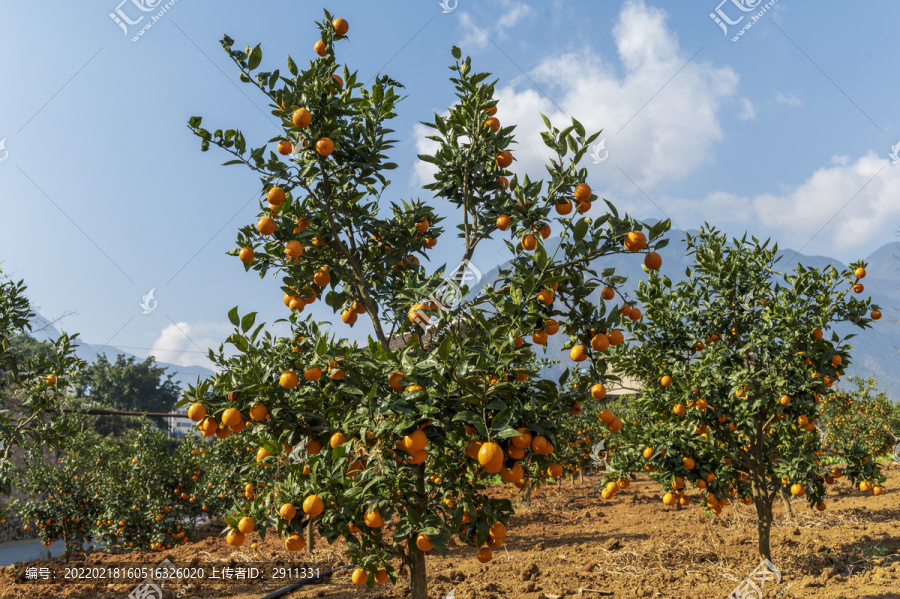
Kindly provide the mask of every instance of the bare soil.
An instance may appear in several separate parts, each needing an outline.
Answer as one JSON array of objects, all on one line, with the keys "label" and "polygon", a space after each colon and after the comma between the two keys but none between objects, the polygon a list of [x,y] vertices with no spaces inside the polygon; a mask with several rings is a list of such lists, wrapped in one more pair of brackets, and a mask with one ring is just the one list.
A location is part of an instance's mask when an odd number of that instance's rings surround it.
[{"label": "bare soil", "polygon": [[[510,523],[505,546],[495,551],[491,563],[479,564],[471,547],[452,545],[446,557],[428,555],[427,564],[432,599],[444,599],[452,590],[454,599],[553,599],[557,597],[613,598],[727,597],[758,564],[754,506],[729,506],[718,516],[706,517],[695,496],[691,506],[680,510],[662,505],[656,483],[642,479],[609,501],[585,495],[595,487],[600,476],[592,476],[579,486],[569,482],[536,491],[529,505],[521,505]],[[784,522],[782,506],[776,501],[776,523],[772,534],[773,562],[783,574],[781,582],[767,582],[761,591],[764,598],[839,598],[900,599],[900,468],[889,468],[885,494],[879,497],[861,494],[842,479],[830,488],[826,512],[811,511],[803,501],[794,501],[794,522]],[[205,568],[294,562],[295,567],[317,567],[323,572],[346,563],[341,541],[330,547],[318,538],[315,553],[287,554],[276,537],[260,542],[257,533],[250,535],[242,548],[231,548],[213,531],[206,531],[199,541],[164,552],[117,555],[95,554],[71,566],[157,565],[165,556],[180,566],[192,563]],[[126,599],[136,584],[78,583],[61,581],[36,583],[25,579],[26,566],[51,566],[43,561],[0,569],[0,598],[69,599]],[[284,596],[290,599],[321,597],[329,599],[397,599],[409,596],[408,578],[370,590],[352,585],[348,568],[320,583],[305,585]],[[264,582],[197,583],[185,589],[188,580],[168,582],[164,588],[165,597],[204,598],[257,599],[292,581],[286,579]],[[511,487],[499,487],[495,494],[513,496]]]}]

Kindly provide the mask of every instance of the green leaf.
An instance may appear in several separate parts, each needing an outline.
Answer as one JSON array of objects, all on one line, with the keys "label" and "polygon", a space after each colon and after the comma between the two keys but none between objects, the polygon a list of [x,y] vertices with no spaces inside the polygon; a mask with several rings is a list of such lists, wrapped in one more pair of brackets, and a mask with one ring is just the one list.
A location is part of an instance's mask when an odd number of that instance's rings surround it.
[{"label": "green leaf", "polygon": [[287,64],[290,72],[295,76],[299,75],[299,70],[296,64],[293,59],[289,56],[288,56],[287,60]]},{"label": "green leaf", "polygon": [[238,307],[236,306],[228,312],[228,316],[230,323],[236,327],[239,326]]},{"label": "green leaf", "polygon": [[461,57],[461,51],[459,47],[453,46],[451,50],[452,55],[455,59],[459,60]]},{"label": "green leaf", "polygon": [[251,312],[244,316],[241,321],[241,328],[242,332],[247,333],[253,326],[255,322],[256,313]]},{"label": "green leaf", "polygon": [[259,44],[251,51],[248,61],[248,67],[251,71],[257,68],[261,62],[262,56],[262,51]]},{"label": "green leaf", "polygon": [[591,219],[587,217],[584,217],[576,223],[574,230],[574,239],[576,242],[580,241],[584,238],[588,231]]}]

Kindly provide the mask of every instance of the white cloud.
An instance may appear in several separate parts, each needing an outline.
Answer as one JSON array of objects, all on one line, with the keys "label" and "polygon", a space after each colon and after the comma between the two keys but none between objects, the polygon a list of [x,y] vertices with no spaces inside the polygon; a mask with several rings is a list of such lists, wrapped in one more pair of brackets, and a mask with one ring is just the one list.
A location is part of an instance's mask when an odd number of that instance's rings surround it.
[{"label": "white cloud", "polygon": [[[578,119],[591,132],[604,129],[610,159],[600,165],[586,164],[598,189],[603,186],[619,187],[633,193],[635,188],[618,171],[617,166],[645,190],[658,184],[682,178],[713,159],[713,145],[724,138],[718,116],[723,105],[732,106],[739,78],[730,67],[716,67],[698,57],[689,61],[694,52],[682,48],[676,36],[666,25],[666,12],[646,6],[642,0],[629,0],[623,7],[613,31],[621,69],[587,46],[545,57],[530,73],[497,89],[496,96],[499,101],[499,117],[503,125],[516,124],[519,144],[512,148],[516,161],[513,168],[520,176],[527,172],[533,177],[545,177],[544,166],[551,154],[539,138],[544,126],[539,113],[545,113],[556,127],[563,128],[570,123],[569,115]],[[433,151],[433,144],[422,138],[427,130],[419,126],[415,131],[419,154]],[[414,183],[422,184],[430,180],[433,168],[415,168]],[[538,92],[528,78],[543,91]]]},{"label": "white cloud", "polygon": [[[517,0],[500,0],[498,7],[493,5],[489,19],[480,22],[473,18],[472,14],[464,11],[459,13],[459,21],[463,31],[463,36],[459,43],[460,47],[465,51],[474,48],[482,48],[487,46],[491,37],[495,36],[499,39],[507,39],[506,30],[516,26],[526,19],[534,15],[535,11],[528,5]],[[492,27],[491,20],[495,20]]]},{"label": "white cloud", "polygon": [[779,91],[776,95],[776,102],[784,104],[794,107],[798,107],[802,105],[802,100],[796,96],[792,93],[785,94]]},{"label": "white cloud", "polygon": [[665,202],[685,218],[691,217],[695,224],[707,221],[721,225],[753,225],[757,236],[772,235],[781,240],[781,246],[798,249],[816,235],[804,252],[814,251],[829,255],[867,246],[874,239],[886,239],[900,216],[900,202],[895,201],[900,194],[900,168],[892,166],[889,159],[871,152],[852,161],[848,156],[834,156],[830,165],[817,169],[806,180],[781,194],[768,193],[751,196],[743,196],[722,192],[713,193],[700,200],[673,200]]},{"label": "white cloud", "polygon": [[522,2],[514,2],[511,0],[505,0],[501,3],[505,6],[501,10],[506,10],[501,15],[497,22],[497,29],[501,32],[505,32],[506,29],[516,26],[520,22],[534,14],[533,8]]},{"label": "white cloud", "polygon": [[743,98],[741,101],[742,109],[739,115],[738,115],[741,120],[751,120],[755,119],[756,115],[756,111],[754,105],[749,99]]},{"label": "white cloud", "polygon": [[201,366],[212,369],[213,365],[207,355],[210,348],[217,350],[234,328],[228,323],[202,322],[191,324],[183,321],[166,327],[154,343],[150,355],[154,356],[157,361],[175,364],[182,366]]}]

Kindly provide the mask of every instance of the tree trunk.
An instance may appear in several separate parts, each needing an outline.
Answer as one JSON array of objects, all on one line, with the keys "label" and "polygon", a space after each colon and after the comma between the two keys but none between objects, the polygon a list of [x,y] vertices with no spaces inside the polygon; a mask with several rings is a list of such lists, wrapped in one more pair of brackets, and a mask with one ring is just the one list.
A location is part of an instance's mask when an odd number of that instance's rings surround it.
[{"label": "tree trunk", "polygon": [[781,489],[780,494],[784,506],[785,512],[785,520],[789,522],[793,521],[793,515],[790,495],[783,489]]},{"label": "tree trunk", "polygon": [[426,571],[425,554],[416,547],[414,543],[410,543],[410,573],[411,599],[428,599],[428,595]]},{"label": "tree trunk", "polygon": [[310,518],[309,522],[306,529],[306,548],[308,553],[312,553],[314,550],[314,519]]},{"label": "tree trunk", "polygon": [[771,556],[770,535],[773,518],[772,513],[772,500],[764,493],[762,497],[758,495],[754,497],[754,502],[756,507],[758,519],[758,551],[761,558],[771,560]]},{"label": "tree trunk", "polygon": [[531,481],[529,478],[526,483],[524,502],[526,504],[530,504],[532,499],[531,496],[532,490],[532,486]]},{"label": "tree trunk", "polygon": [[583,487],[584,483],[584,472],[583,470],[579,470],[580,483]]}]

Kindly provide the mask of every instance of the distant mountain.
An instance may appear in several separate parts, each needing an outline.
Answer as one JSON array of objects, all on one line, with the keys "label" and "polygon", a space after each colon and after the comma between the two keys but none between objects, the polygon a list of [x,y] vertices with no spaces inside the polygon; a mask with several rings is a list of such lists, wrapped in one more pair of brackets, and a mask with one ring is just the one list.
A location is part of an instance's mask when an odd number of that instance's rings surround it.
[{"label": "distant mountain", "polygon": [[[105,354],[109,360],[114,362],[116,357],[121,354],[127,358],[134,357],[136,361],[143,362],[144,358],[138,357],[126,351],[113,346],[101,346],[87,343],[79,336],[76,340],[78,344],[75,352],[78,357],[90,363],[100,354]],[[197,378],[204,379],[215,374],[212,370],[198,366],[183,366],[162,362],[157,362],[158,365],[167,369],[166,374],[174,374],[173,380],[183,388],[195,382]],[[47,341],[54,340],[60,336],[59,330],[47,319],[39,313],[32,320],[32,336],[39,341]]]},{"label": "distant mountain", "polygon": [[[900,325],[890,317],[900,305],[900,244],[890,243],[879,248],[863,261],[868,262],[864,296],[872,296],[874,302],[881,306],[884,316],[870,329],[863,331],[848,323],[834,328],[839,335],[858,333],[850,341],[853,363],[846,371],[845,376],[874,376],[878,383],[878,389],[884,389],[895,401],[900,399]],[[673,229],[667,235],[670,241],[668,246],[659,251],[664,261],[660,272],[675,283],[685,279],[685,271],[693,262],[686,252],[685,231]],[[628,296],[634,297],[638,281],[647,280],[647,274],[641,269],[642,261],[631,255],[614,255],[602,259],[602,265],[594,263],[591,268],[598,272],[603,268],[614,267],[617,275],[627,276],[623,289]],[[805,266],[821,268],[831,265],[841,271],[847,265],[836,259],[823,256],[810,256],[787,249],[779,248],[778,254],[782,258],[775,267],[782,272],[792,272],[798,262]],[[560,349],[567,339],[563,334],[550,337],[545,354],[538,357],[561,358],[561,365],[544,374],[558,377],[569,363],[567,354]],[[510,267],[508,262],[492,269],[483,275],[482,284],[496,279],[500,269]],[[559,238],[550,238],[546,243],[548,254],[552,254]],[[603,302],[597,289],[591,297],[595,303]],[[693,235],[700,231],[687,230]]]}]

